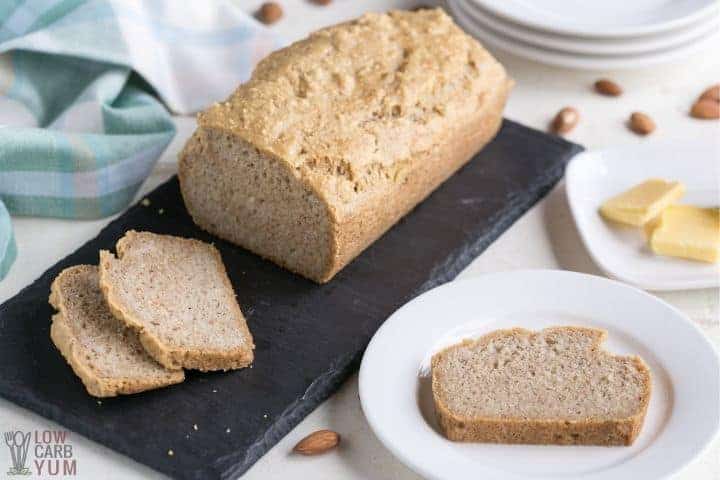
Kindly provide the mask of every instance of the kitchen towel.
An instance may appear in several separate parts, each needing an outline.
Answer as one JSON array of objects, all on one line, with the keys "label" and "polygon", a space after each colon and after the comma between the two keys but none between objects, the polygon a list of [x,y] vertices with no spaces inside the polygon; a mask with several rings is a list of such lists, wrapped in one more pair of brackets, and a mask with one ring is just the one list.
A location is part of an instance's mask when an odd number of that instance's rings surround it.
[{"label": "kitchen towel", "polygon": [[169,113],[188,114],[228,95],[238,83],[248,78],[255,63],[281,43],[276,37],[228,0],[189,2],[169,0],[7,0],[0,3],[0,204],[0,279],[16,254],[8,214],[85,219],[105,217],[123,209],[131,200],[176,131]]}]

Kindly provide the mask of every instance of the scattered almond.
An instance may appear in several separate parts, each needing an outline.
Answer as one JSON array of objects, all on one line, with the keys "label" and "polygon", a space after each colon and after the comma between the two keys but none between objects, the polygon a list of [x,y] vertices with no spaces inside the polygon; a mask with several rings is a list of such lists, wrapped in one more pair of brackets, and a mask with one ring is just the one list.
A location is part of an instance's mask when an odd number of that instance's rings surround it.
[{"label": "scattered almond", "polygon": [[577,124],[579,120],[579,113],[574,107],[565,107],[557,113],[551,125],[551,130],[557,134],[564,134],[570,132]]},{"label": "scattered almond", "polygon": [[652,118],[645,114],[641,112],[633,112],[630,117],[629,122],[629,128],[634,132],[641,135],[647,135],[651,133],[656,129],[656,125]]},{"label": "scattered almond", "polygon": [[607,79],[600,79],[595,82],[594,87],[597,92],[603,95],[610,96],[620,96],[623,92],[622,88],[615,82],[611,80]]},{"label": "scattered almond", "polygon": [[699,100],[711,100],[716,102],[720,102],[720,84],[716,84],[708,88],[700,95]]},{"label": "scattered almond", "polygon": [[256,15],[258,19],[263,23],[268,24],[272,24],[276,22],[282,18],[283,14],[282,7],[278,3],[274,2],[267,2],[262,4]]},{"label": "scattered almond", "polygon": [[323,453],[336,447],[340,441],[340,435],[333,431],[329,430],[319,430],[303,438],[293,449],[294,452],[304,455],[315,455]]},{"label": "scattered almond", "polygon": [[691,116],[698,119],[716,119],[720,118],[720,101],[717,101],[706,98],[698,100],[694,103],[691,109]]}]

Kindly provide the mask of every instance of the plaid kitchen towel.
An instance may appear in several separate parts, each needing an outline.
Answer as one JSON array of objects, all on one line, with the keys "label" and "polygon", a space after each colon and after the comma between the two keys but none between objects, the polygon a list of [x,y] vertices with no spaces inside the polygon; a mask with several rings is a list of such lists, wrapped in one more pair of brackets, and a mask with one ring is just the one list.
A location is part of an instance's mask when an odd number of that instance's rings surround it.
[{"label": "plaid kitchen towel", "polygon": [[173,122],[165,107],[175,113],[188,114],[228,95],[238,83],[246,79],[257,61],[280,44],[278,39],[228,0],[179,1],[175,0],[4,0],[0,2],[0,279],[14,258],[15,248],[8,214],[87,219],[103,217],[118,212],[128,204],[175,133]]}]

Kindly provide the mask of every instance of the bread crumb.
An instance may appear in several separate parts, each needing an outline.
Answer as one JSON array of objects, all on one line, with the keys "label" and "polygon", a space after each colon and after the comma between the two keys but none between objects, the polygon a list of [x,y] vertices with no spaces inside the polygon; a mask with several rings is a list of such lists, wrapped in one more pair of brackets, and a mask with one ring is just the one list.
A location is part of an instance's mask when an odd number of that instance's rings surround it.
[{"label": "bread crumb", "polygon": [[230,433],[231,431],[230,427],[229,429],[228,427],[226,430],[226,433]]},{"label": "bread crumb", "polygon": [[97,405],[102,405],[102,401],[101,400],[97,400]]},{"label": "bread crumb", "polygon": [[148,198],[144,198],[141,202],[141,205],[146,207],[150,206],[151,203],[149,199]]},{"label": "bread crumb", "polygon": [[174,455],[174,451],[171,449],[169,449],[167,453],[169,455],[167,456],[172,456]]},{"label": "bread crumb", "polygon": [[269,417],[267,416],[269,415],[265,414],[264,413],[263,418],[267,419]]},{"label": "bread crumb", "polygon": [[158,214],[162,215],[164,213],[164,209],[162,208],[161,207],[158,211]]},{"label": "bread crumb", "polygon": [[217,393],[217,389],[212,389],[212,393]]},{"label": "bread crumb", "polygon": [[198,428],[197,424],[195,424],[194,423],[193,428],[196,432],[198,429]]}]

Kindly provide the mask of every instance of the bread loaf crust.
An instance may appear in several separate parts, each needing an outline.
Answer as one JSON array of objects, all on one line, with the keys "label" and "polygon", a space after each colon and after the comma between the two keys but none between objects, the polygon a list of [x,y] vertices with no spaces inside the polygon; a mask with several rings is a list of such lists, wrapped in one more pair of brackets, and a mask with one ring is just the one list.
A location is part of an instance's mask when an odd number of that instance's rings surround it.
[{"label": "bread loaf crust", "polygon": [[[321,284],[333,276],[470,159],[499,131],[503,109],[512,84],[503,67],[473,39],[461,31],[441,9],[431,10],[366,15],[360,19],[316,32],[306,39],[274,53],[260,63],[250,79],[227,100],[210,108],[198,117],[198,129],[180,155],[179,175],[184,201],[196,224],[212,233],[247,248]],[[298,207],[291,217],[266,206],[283,202],[291,210],[306,197],[312,206]],[[243,175],[258,174],[257,187],[243,183]],[[246,164],[263,164],[257,171],[244,169]],[[242,186],[242,193],[232,180],[234,176]],[[285,196],[286,191],[303,192]]]},{"label": "bread loaf crust", "polygon": [[[612,446],[631,445],[640,433],[648,407],[651,394],[651,381],[650,370],[639,356],[628,357],[644,380],[640,407],[635,414],[622,418],[590,418],[579,420],[572,419],[491,417],[484,416],[466,417],[457,414],[451,410],[437,393],[441,389],[440,380],[435,372],[442,355],[449,350],[462,347],[464,344],[449,347],[433,357],[433,374],[432,379],[434,404],[440,429],[447,438],[454,441],[523,444],[592,445]],[[604,330],[590,329],[582,327],[556,327],[552,329],[575,331],[595,331],[596,335],[593,347],[599,351],[608,334]],[[495,331],[481,338],[477,342],[489,342],[496,338],[508,335],[524,335],[533,333],[523,328]],[[466,344],[476,343],[468,340]]]}]

